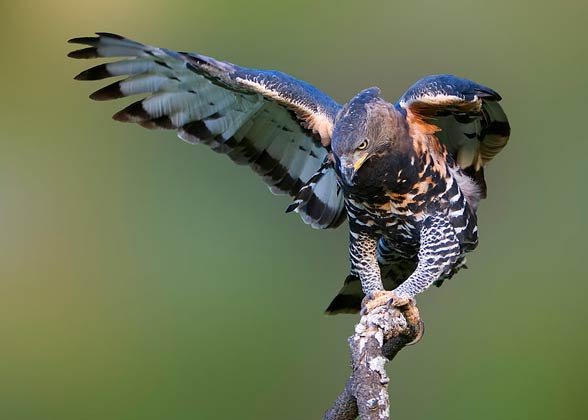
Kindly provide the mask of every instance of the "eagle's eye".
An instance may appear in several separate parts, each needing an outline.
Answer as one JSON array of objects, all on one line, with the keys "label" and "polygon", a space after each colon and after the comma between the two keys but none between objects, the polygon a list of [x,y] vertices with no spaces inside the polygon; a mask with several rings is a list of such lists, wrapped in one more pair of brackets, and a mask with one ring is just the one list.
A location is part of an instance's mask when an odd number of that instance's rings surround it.
[{"label": "eagle's eye", "polygon": [[359,151],[366,149],[368,145],[368,141],[366,138],[357,148],[357,150],[361,150]]}]

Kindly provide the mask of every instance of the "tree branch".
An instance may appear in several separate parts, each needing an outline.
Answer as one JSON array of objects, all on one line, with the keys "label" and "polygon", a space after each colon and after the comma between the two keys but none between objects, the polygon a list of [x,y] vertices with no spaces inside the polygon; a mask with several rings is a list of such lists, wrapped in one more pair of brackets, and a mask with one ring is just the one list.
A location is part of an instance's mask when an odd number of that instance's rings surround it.
[{"label": "tree branch", "polygon": [[352,358],[352,374],[341,393],[322,420],[353,420],[359,415],[361,420],[389,420],[389,402],[387,385],[389,380],[385,370],[385,362],[393,359],[399,351],[407,345],[418,342],[422,336],[424,329],[416,305],[412,302],[404,307],[380,306],[361,316],[360,322],[356,325],[354,334],[348,339]]}]

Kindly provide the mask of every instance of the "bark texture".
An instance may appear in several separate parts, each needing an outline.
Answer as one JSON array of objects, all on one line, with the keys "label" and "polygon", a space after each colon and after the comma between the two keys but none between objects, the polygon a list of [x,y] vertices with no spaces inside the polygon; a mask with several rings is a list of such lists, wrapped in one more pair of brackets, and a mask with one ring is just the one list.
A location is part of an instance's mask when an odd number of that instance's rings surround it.
[{"label": "bark texture", "polygon": [[386,362],[393,359],[399,351],[407,345],[417,342],[422,336],[424,329],[416,306],[413,301],[407,305],[399,308],[385,305],[375,308],[367,313],[362,314],[360,321],[355,328],[355,333],[348,339],[351,352],[352,373],[343,390],[333,405],[324,416],[322,420],[353,420],[359,416],[361,420],[388,420],[390,416],[390,407],[387,387],[389,379],[385,370]]}]

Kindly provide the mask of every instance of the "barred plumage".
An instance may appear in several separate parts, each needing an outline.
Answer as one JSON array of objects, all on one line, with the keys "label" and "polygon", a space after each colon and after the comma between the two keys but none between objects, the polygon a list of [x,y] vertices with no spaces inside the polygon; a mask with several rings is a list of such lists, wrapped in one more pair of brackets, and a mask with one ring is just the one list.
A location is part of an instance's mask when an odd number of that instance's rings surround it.
[{"label": "barred plumage", "polygon": [[[91,99],[102,101],[140,94],[149,94],[145,98],[131,104],[112,116],[117,121],[136,123],[146,128],[176,130],[179,137],[189,143],[207,145],[217,152],[225,154],[236,163],[249,165],[263,180],[274,194],[288,194],[294,197],[322,166],[329,149],[321,143],[330,143],[330,130],[340,105],[321,92],[307,84],[282,73],[272,71],[248,69],[197,54],[184,53],[148,46],[110,33],[99,33],[97,37],[73,38],[70,42],[91,46],[68,54],[73,58],[132,57],[119,61],[98,65],[78,74],[76,80],[99,80],[115,76],[129,76],[90,94]],[[336,185],[336,177],[332,167],[323,176],[323,182],[312,188],[307,199],[296,207],[305,222],[317,228],[336,227],[344,220],[343,196],[331,187]]]},{"label": "barred plumage", "polygon": [[100,102],[138,94],[148,95],[116,113],[113,118],[119,121],[136,123],[146,128],[176,130],[179,137],[189,143],[205,144],[239,164],[249,165],[276,194],[289,194],[294,201],[286,210],[298,212],[304,221],[316,228],[336,228],[347,216],[350,230],[350,273],[342,290],[327,309],[329,313],[357,311],[365,294],[372,295],[385,289],[393,289],[396,298],[411,298],[433,284],[439,285],[465,265],[465,254],[477,246],[477,205],[486,195],[483,167],[507,144],[510,127],[497,93],[484,86],[448,75],[429,76],[416,83],[394,105],[383,101],[377,88],[365,89],[343,107],[309,84],[277,71],[249,69],[201,55],[151,47],[114,34],[98,33],[97,37],[74,38],[70,42],[89,46],[69,54],[72,58],[127,57],[121,60],[94,66],[75,77],[79,80],[100,80],[116,76],[126,77],[94,92],[90,97]]}]

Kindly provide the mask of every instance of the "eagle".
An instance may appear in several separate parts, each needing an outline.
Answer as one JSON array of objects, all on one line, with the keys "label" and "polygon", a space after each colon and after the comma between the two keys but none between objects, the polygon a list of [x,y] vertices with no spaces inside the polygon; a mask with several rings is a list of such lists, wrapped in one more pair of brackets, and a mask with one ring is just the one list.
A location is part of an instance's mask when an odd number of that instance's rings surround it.
[{"label": "eagle", "polygon": [[450,75],[432,75],[419,80],[393,104],[382,98],[378,88],[364,89],[343,106],[312,85],[279,71],[246,68],[199,54],[152,47],[115,34],[100,32],[96,36],[73,38],[69,42],[86,46],[69,53],[69,58],[84,59],[119,57],[118,61],[99,64],[76,75],[77,80],[98,80],[119,76],[124,77],[92,93],[89,98],[100,102],[140,94],[142,98],[114,114],[114,120],[138,124],[146,128],[175,130],[179,138],[191,144],[203,144],[256,172],[275,194],[289,195],[293,202],[285,211],[298,213],[306,224],[318,229],[335,228],[348,220],[350,270],[342,289],[327,308],[327,313],[351,313],[384,305],[403,306],[433,284],[440,285],[465,266],[465,254],[475,249],[478,243],[476,211],[480,200],[487,196],[483,169],[508,142],[511,127],[500,104],[501,96],[488,87]]}]

